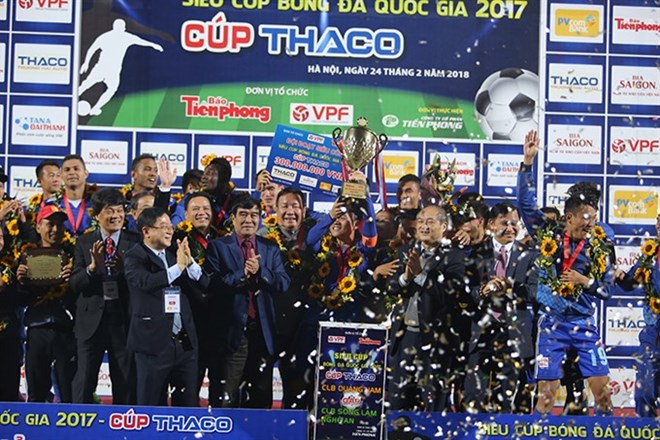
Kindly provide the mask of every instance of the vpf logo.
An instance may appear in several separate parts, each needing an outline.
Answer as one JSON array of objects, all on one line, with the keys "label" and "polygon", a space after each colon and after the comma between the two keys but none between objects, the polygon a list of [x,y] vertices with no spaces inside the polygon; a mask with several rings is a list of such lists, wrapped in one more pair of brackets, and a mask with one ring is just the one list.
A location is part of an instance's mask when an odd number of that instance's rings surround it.
[{"label": "vpf logo", "polygon": [[616,153],[622,153],[624,152],[626,148],[625,141],[622,139],[617,139],[612,142],[612,150]]},{"label": "vpf logo", "polygon": [[303,105],[300,105],[295,107],[292,111],[292,115],[293,119],[297,122],[302,122],[306,121],[309,117],[310,113],[307,107]]},{"label": "vpf logo", "polygon": [[29,118],[27,117],[21,117],[15,119],[15,124],[21,129],[26,131],[30,129]]},{"label": "vpf logo", "polygon": [[18,3],[19,7],[20,7],[24,9],[30,9],[34,3],[33,0],[19,0]]}]

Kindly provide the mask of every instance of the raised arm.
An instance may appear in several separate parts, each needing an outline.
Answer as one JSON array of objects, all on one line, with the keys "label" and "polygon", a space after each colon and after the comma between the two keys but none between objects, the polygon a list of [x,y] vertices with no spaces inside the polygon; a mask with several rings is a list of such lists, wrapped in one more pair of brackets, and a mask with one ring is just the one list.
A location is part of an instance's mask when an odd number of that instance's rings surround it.
[{"label": "raised arm", "polygon": [[517,202],[524,223],[532,238],[535,230],[543,224],[544,220],[544,213],[540,211],[536,195],[536,186],[533,174],[533,165],[539,149],[539,138],[536,131],[532,130],[526,135],[523,147],[524,149],[524,156],[522,165],[518,175],[517,192]]}]

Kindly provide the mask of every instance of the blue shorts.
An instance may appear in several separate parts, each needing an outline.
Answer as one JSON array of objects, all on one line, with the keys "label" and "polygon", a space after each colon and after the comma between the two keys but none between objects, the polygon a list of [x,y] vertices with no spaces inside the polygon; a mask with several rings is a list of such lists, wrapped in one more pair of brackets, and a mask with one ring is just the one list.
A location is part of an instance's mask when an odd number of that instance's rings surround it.
[{"label": "blue shorts", "polygon": [[604,345],[601,340],[596,326],[592,319],[577,321],[565,321],[557,320],[548,315],[542,315],[538,321],[538,331],[536,349],[536,360],[535,371],[537,380],[555,380],[563,378],[562,362],[567,351],[572,348],[578,352],[578,365],[582,374],[585,378],[609,375],[609,368]]}]

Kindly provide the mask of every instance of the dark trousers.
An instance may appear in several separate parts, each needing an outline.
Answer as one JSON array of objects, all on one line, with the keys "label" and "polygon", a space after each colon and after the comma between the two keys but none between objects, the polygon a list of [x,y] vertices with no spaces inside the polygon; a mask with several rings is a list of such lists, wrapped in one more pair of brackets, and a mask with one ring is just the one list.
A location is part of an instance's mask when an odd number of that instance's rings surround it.
[{"label": "dark trousers", "polygon": [[465,386],[464,403],[465,407],[482,412],[493,413],[510,414],[513,406],[513,398],[518,378],[519,371],[509,353],[503,351],[481,350],[472,354],[469,360],[468,373],[465,380]]},{"label": "dark trousers", "polygon": [[109,367],[112,384],[112,390],[113,404],[120,404],[129,405],[135,403],[135,383],[133,357],[126,347],[127,333],[127,325],[125,316],[118,301],[106,301],[101,321],[95,333],[87,340],[77,340],[78,354],[78,367],[73,386],[73,398],[75,403],[94,403],[93,395],[98,383],[98,375],[104,353],[108,352]]},{"label": "dark trousers", "polygon": [[0,332],[0,369],[0,401],[10,402],[19,400],[20,368],[23,354],[22,352],[20,335],[16,332]]},{"label": "dark trousers", "polygon": [[199,400],[197,392],[197,370],[198,366],[197,349],[188,347],[177,338],[172,338],[158,355],[150,355],[142,353],[135,353],[135,361],[137,376],[137,405],[165,406],[167,402],[167,388],[170,384],[174,389],[172,396],[172,406],[187,407],[194,407],[199,406]]},{"label": "dark trousers", "polygon": [[388,365],[393,366],[387,376],[387,400],[389,404],[389,410],[433,411],[436,405],[435,399],[437,394],[435,378],[431,369],[431,362],[428,351],[424,353],[421,349],[421,335],[419,331],[404,330],[400,338],[396,343],[397,347],[388,360]]},{"label": "dark trousers", "polygon": [[[272,408],[272,386],[273,368],[275,357],[268,353],[263,336],[262,329],[258,321],[250,321],[242,337],[238,350],[233,353],[217,356],[213,362],[213,371],[210,375],[209,400],[212,406],[228,408]],[[240,389],[241,383],[244,383],[243,396],[241,396]]]},{"label": "dark trousers", "polygon": [[28,388],[28,402],[44,402],[49,401],[51,384],[51,366],[54,362],[55,375],[62,403],[72,403],[72,383],[76,369],[75,338],[71,329],[52,325],[36,327],[29,327],[27,335],[26,366],[26,376]]}]

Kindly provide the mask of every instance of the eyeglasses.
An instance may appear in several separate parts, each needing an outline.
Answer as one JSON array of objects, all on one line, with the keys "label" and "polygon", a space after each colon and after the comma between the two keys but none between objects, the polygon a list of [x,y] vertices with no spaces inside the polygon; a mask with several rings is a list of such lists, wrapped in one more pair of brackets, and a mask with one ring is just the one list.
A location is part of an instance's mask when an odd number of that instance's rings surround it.
[{"label": "eyeglasses", "polygon": [[158,229],[162,231],[172,231],[175,229],[173,225],[169,224],[170,225],[165,225],[155,226],[149,227],[152,229]]}]

